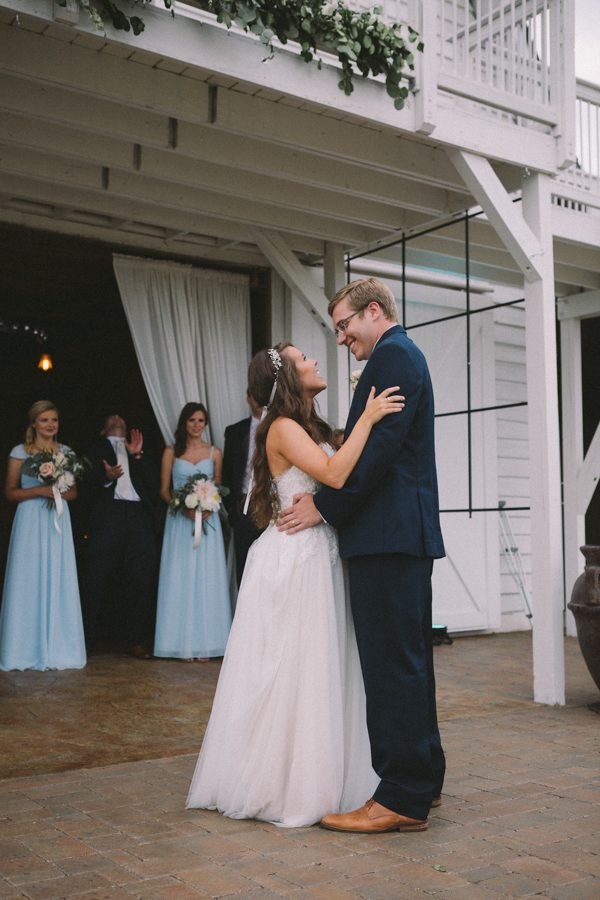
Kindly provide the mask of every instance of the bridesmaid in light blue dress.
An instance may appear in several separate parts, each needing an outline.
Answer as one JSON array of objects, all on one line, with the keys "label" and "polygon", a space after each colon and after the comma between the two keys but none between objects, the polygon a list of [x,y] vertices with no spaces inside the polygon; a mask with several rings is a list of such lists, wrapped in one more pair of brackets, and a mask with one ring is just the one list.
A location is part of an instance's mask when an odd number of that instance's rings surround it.
[{"label": "bridesmaid in light blue dress", "polygon": [[[29,423],[24,444],[17,445],[10,453],[6,481],[6,495],[8,500],[18,503],[11,534],[0,617],[0,670],[49,669],[82,668],[87,663],[72,532],[67,502],[63,504],[63,513],[59,521],[60,533],[55,526],[55,510],[46,503],[53,496],[51,487],[40,483],[36,477],[22,473],[23,463],[29,455],[44,450],[69,449],[55,441],[58,430],[58,411],[50,401],[38,401],[29,410]],[[77,490],[74,486],[61,495],[64,501],[76,498]]]},{"label": "bridesmaid in light blue dress", "polygon": [[[225,552],[219,513],[203,514],[205,524],[199,548],[193,548],[193,511],[167,516],[160,566],[154,656],[202,660],[223,656],[231,624],[231,610]],[[175,444],[164,451],[161,470],[161,498],[168,504],[172,487],[179,490],[194,473],[202,473],[220,485],[222,465],[222,451],[201,440],[207,421],[207,410],[201,403],[187,403],[181,412],[175,434]]]}]

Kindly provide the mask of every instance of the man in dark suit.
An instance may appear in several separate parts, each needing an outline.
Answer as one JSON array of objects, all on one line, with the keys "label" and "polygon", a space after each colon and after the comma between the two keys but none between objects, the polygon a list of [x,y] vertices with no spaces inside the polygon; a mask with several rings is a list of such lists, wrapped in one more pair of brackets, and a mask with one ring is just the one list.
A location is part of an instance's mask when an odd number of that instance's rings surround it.
[{"label": "man in dark suit", "polygon": [[88,531],[84,620],[87,644],[93,647],[96,637],[96,628],[100,610],[110,582],[118,575],[125,605],[126,636],[130,655],[140,659],[151,658],[154,595],[157,555],[157,541],[154,513],[159,484],[157,468],[144,453],[142,432],[133,428],[127,441],[127,425],[119,414],[105,418],[100,440],[89,449],[88,456],[91,463],[90,485],[94,491]]},{"label": "man in dark suit", "polygon": [[445,556],[440,527],[434,444],[434,408],[431,381],[424,356],[398,324],[395,299],[385,284],[373,278],[353,282],[340,290],[328,305],[338,343],[347,345],[357,360],[368,360],[356,388],[346,427],[347,437],[362,412],[372,385],[377,392],[397,384],[406,399],[402,415],[384,417],[374,428],[357,466],[341,491],[324,487],[313,497],[302,494],[293,507],[282,514],[280,528],[292,534],[323,519],[338,529],[341,556],[348,560],[351,603],[367,698],[367,721],[374,768],[381,780],[373,798],[352,813],[326,815],[321,825],[332,830],[366,833],[425,830],[431,804],[439,805],[445,765],[437,722],[431,629],[431,579],[433,559]]},{"label": "man in dark suit", "polygon": [[224,485],[231,491],[223,500],[233,530],[236,562],[236,574],[238,587],[241,580],[248,552],[251,545],[261,533],[250,516],[243,511],[249,484],[252,458],[254,451],[256,429],[260,421],[261,409],[248,391],[247,400],[253,415],[225,428],[225,435],[222,480]]}]

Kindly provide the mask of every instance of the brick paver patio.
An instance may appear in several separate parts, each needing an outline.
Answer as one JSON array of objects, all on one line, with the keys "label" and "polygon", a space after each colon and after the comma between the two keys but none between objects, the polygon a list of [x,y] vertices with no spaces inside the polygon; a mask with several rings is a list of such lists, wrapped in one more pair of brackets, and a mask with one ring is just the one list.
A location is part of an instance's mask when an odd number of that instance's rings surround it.
[{"label": "brick paver patio", "polygon": [[[185,811],[183,805],[195,759],[186,742],[200,737],[218,664],[189,666],[161,660],[147,664],[114,658],[115,684],[110,684],[111,658],[93,658],[83,673],[29,673],[0,676],[5,724],[0,742],[7,767],[18,768],[21,756],[35,773],[0,780],[0,898],[86,898],[92,900],[213,897],[266,898],[295,896],[325,900],[439,897],[463,899],[537,896],[581,900],[600,898],[600,716],[589,707],[600,699],[573,640],[567,641],[568,701],[566,708],[537,707],[530,700],[530,635],[518,634],[461,639],[436,651],[443,738],[448,757],[448,776],[442,808],[432,813],[428,832],[408,835],[351,836],[311,828],[286,830],[255,822],[227,820],[213,812]],[[141,745],[124,735],[127,762],[101,766],[103,740],[108,759],[114,759],[114,705],[119,729],[126,729],[127,707],[119,688],[123,670],[127,672],[132,706],[142,718],[147,701],[152,727],[138,729]],[[80,735],[81,757],[89,767],[78,767],[73,712],[81,701],[82,677],[92,693],[95,677],[104,685]],[[58,759],[52,748],[68,730],[70,747]],[[53,685],[63,702],[44,701],[44,685]],[[49,707],[55,720],[53,730],[42,713]],[[199,722],[193,723],[188,710],[197,705]],[[160,759],[151,757],[153,740],[161,751]],[[179,737],[169,744],[170,721]],[[179,733],[181,695],[185,728]],[[50,771],[44,771],[44,741]],[[28,746],[36,747],[36,757],[28,756]]]}]

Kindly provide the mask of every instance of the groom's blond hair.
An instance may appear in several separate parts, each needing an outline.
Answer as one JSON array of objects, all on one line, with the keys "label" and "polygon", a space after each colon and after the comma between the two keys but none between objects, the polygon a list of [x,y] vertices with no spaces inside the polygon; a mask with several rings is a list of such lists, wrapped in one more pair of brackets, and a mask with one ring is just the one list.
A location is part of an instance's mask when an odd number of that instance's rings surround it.
[{"label": "groom's blond hair", "polygon": [[350,282],[338,291],[329,303],[328,312],[331,317],[336,306],[342,299],[347,298],[351,308],[356,311],[364,309],[372,302],[376,302],[382,310],[386,319],[396,322],[398,321],[398,312],[395,298],[390,289],[381,281],[374,277],[366,279],[360,279]]}]

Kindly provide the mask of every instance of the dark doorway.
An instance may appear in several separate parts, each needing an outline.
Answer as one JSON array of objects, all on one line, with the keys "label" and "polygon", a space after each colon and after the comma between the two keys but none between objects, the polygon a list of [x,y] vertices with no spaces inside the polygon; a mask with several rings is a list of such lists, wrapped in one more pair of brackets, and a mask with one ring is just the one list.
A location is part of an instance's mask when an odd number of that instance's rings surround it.
[{"label": "dark doorway", "polygon": [[[27,421],[27,410],[36,399],[49,399],[57,404],[61,416],[60,439],[81,454],[98,434],[104,415],[113,410],[120,410],[130,425],[142,428],[148,446],[158,455],[162,449],[162,440],[139,369],[112,268],[112,248],[108,245],[31,230],[3,227],[0,231],[0,274],[3,290],[0,302],[0,319],[5,323],[0,335],[2,366],[0,396],[4,425],[0,438],[3,482],[6,459],[12,447],[22,441]],[[13,510],[2,496],[2,564],[4,562]],[[85,525],[84,504],[76,501],[71,508],[76,544]],[[48,352],[53,362],[53,369],[45,373],[36,367],[42,352]],[[47,342],[39,345],[32,332],[41,328],[47,335]]]},{"label": "dark doorway", "polygon": [[[583,402],[584,452],[586,452],[600,422],[600,316],[588,319],[583,319],[581,325]],[[586,516],[586,540],[588,544],[600,545],[600,490],[596,486],[596,490],[588,509]]]},{"label": "dark doorway", "polygon": [[[27,422],[27,410],[36,399],[52,399],[60,410],[60,440],[82,454],[96,437],[108,412],[119,411],[130,425],[142,429],[146,448],[158,462],[164,445],[137,362],[113,270],[112,257],[113,252],[141,255],[138,249],[12,226],[0,226],[0,352],[1,356],[0,403],[3,413],[3,427],[0,433],[0,478],[3,487],[7,457],[12,447],[22,442]],[[268,270],[254,270],[250,273],[254,348],[268,346],[269,300]],[[0,492],[0,585],[3,575],[14,509]],[[85,492],[71,507],[76,548],[81,555],[87,516]],[[54,368],[45,374],[36,367],[42,352],[50,353]],[[41,329],[48,335],[46,343],[38,343],[33,332]],[[172,260],[172,254],[144,254]]]}]

